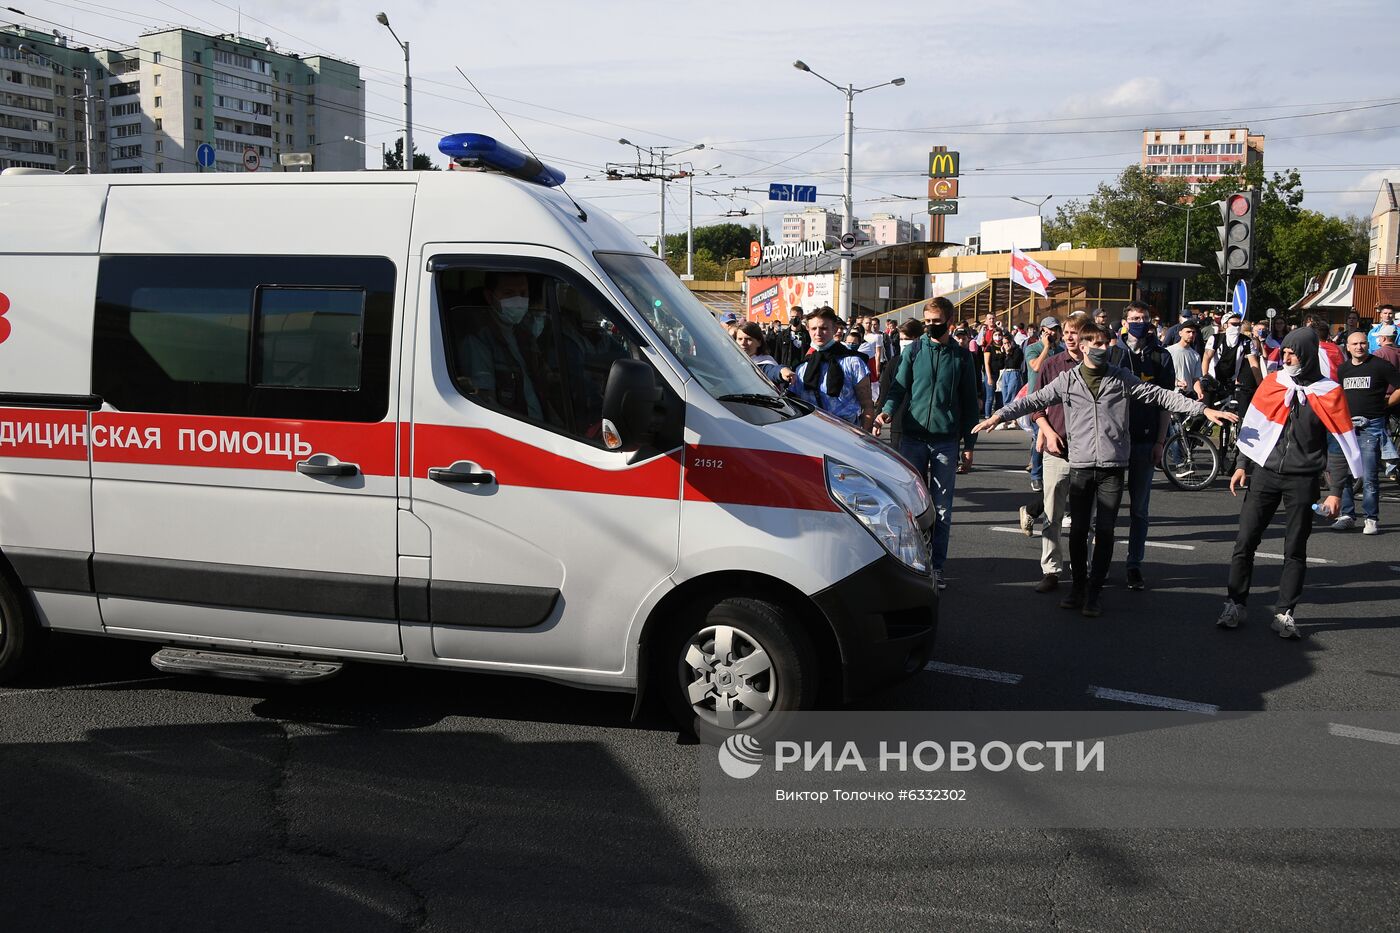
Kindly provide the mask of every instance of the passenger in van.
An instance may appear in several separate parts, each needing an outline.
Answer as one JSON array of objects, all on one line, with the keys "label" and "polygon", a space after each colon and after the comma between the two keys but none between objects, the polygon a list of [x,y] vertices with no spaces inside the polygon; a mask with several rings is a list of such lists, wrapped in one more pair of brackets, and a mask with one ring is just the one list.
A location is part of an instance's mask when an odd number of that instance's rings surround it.
[{"label": "passenger in van", "polygon": [[533,421],[545,421],[546,415],[543,395],[545,367],[533,329],[538,325],[541,329],[545,320],[542,308],[532,314],[529,276],[519,272],[487,272],[483,284],[484,306],[453,310],[467,312],[462,324],[465,334],[458,347],[458,372],[470,380],[469,393],[505,410],[524,415]]},{"label": "passenger in van", "polygon": [[837,338],[841,321],[833,309],[824,306],[807,317],[812,349],[793,376],[792,387],[794,392],[809,403],[832,415],[868,431],[872,428],[874,416],[869,370],[863,356],[846,348]]}]

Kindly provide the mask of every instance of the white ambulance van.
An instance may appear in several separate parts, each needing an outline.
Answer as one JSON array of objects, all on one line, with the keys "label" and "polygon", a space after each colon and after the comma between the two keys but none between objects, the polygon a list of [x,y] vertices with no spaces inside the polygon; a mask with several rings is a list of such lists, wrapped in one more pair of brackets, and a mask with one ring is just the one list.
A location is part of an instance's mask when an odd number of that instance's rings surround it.
[{"label": "white ambulance van", "polygon": [[559,173],[488,138],[460,133],[442,144],[469,172],[64,176],[8,170],[0,180],[0,682],[20,675],[47,630],[146,640],[162,646],[153,660],[162,670],[309,681],[358,660],[532,676],[593,688],[661,694],[686,726],[745,730],[774,710],[800,709],[873,690],[924,665],[938,620],[925,539],[934,515],[926,488],[905,462],[859,432],[774,391],[685,286],[620,223],[561,194]]}]

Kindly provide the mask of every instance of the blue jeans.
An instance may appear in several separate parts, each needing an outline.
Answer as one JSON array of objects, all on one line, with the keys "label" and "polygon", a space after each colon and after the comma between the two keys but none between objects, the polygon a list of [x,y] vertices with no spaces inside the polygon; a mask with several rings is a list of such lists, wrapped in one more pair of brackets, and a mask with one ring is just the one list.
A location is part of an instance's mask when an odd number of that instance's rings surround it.
[{"label": "blue jeans", "polygon": [[1003,406],[1009,405],[1014,399],[1021,386],[1020,373],[1016,370],[1004,370],[999,377],[998,387],[1001,394],[1001,402]]},{"label": "blue jeans", "polygon": [[1038,422],[1032,422],[1031,438],[1032,446],[1030,458],[1031,469],[1029,474],[1033,482],[1043,482],[1043,453],[1035,447],[1039,432]]},{"label": "blue jeans", "polygon": [[1126,568],[1140,570],[1145,554],[1145,547],[1149,525],[1149,508],[1152,484],[1155,473],[1152,454],[1153,442],[1132,443],[1128,472],[1128,491],[1130,499],[1130,519]]},{"label": "blue jeans", "polygon": [[[1384,418],[1369,419],[1364,426],[1356,429],[1363,467],[1361,480],[1364,518],[1379,520],[1379,474],[1382,446],[1386,439]],[[1357,478],[1349,477],[1343,482],[1341,513],[1355,518],[1354,485]],[[1329,437],[1329,453],[1334,447],[1339,454],[1341,448]]]},{"label": "blue jeans", "polygon": [[906,437],[900,440],[900,453],[927,482],[936,512],[932,542],[931,569],[941,571],[946,561],[951,527],[951,514],[959,453],[959,443],[956,439],[927,441]]}]

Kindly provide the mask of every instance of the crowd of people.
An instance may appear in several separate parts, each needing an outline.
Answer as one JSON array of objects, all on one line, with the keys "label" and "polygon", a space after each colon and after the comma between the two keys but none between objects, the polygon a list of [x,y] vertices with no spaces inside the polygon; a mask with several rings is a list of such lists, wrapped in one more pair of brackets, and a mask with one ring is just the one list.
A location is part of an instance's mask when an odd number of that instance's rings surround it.
[{"label": "crowd of people", "polygon": [[[1171,414],[1202,415],[1214,424],[1240,422],[1242,464],[1230,478],[1229,491],[1245,495],[1223,610],[1216,624],[1230,630],[1244,620],[1256,547],[1281,506],[1286,519],[1283,574],[1272,625],[1281,637],[1298,638],[1294,610],[1302,595],[1308,538],[1318,515],[1340,532],[1356,526],[1356,494],[1360,493],[1364,534],[1378,534],[1381,477],[1400,478],[1400,461],[1387,423],[1400,403],[1400,364],[1394,306],[1379,306],[1369,326],[1353,314],[1337,332],[1318,314],[1289,324],[1277,313],[1249,324],[1231,310],[1185,317],[1169,326],[1145,302],[1129,302],[1119,322],[1100,309],[1041,319],[1036,327],[1005,325],[990,313],[980,322],[954,321],[955,309],[944,297],[926,303],[921,321],[841,320],[830,307],[794,311],[787,325],[727,322],[737,342],[776,386],[863,430],[883,435],[926,480],[936,511],[929,557],[936,587],[943,590],[957,474],[970,470],[979,432],[1020,427],[1030,436],[1029,501],[1019,509],[1021,530],[1030,537],[1039,524],[1042,541],[1038,593],[1055,592],[1069,578],[1060,607],[1099,617],[1123,495],[1129,496],[1127,584],[1132,591],[1148,588],[1143,565],[1150,520],[1151,484],[1173,425]],[[1068,560],[1061,539],[1068,529]]]}]

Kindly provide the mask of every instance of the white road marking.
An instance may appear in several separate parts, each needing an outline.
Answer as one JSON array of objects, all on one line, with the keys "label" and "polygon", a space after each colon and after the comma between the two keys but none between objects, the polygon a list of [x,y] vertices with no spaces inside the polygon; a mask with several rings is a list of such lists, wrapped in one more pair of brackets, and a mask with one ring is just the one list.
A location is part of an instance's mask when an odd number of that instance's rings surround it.
[{"label": "white road marking", "polygon": [[[1263,558],[1283,560],[1285,559],[1284,555],[1264,552],[1255,552],[1255,558]],[[1332,560],[1313,557],[1307,558],[1308,563],[1330,564]]]},{"label": "white road marking", "polygon": [[[1147,541],[1145,546],[1178,550],[1193,551],[1197,548],[1192,545],[1187,545],[1162,542]],[[1019,528],[993,526],[989,530],[993,532],[1010,533],[1025,536],[1023,531]],[[1127,539],[1119,539],[1114,542],[1120,546],[1127,546]],[[1031,537],[1038,537],[1037,534]]]},{"label": "white road marking", "polygon": [[1343,724],[1328,723],[1328,733],[1334,736],[1343,737],[1394,745],[1400,745],[1400,733],[1383,731]]},{"label": "white road marking", "polygon": [[1113,701],[1157,708],[1202,713],[1213,715],[1220,711],[1217,705],[1100,687],[1091,685],[1087,692],[1096,698]]},{"label": "white road marking", "polygon": [[0,692],[0,698],[38,695],[59,692],[69,692],[110,687],[140,684],[152,684],[175,679],[175,675],[88,684],[79,684],[61,687],[32,689],[12,689]]},{"label": "white road marking", "polygon": [[925,670],[957,676],[1013,685],[1021,683],[1022,675],[1018,674],[965,666],[935,661],[926,663]]}]

